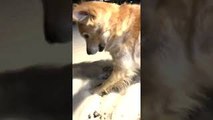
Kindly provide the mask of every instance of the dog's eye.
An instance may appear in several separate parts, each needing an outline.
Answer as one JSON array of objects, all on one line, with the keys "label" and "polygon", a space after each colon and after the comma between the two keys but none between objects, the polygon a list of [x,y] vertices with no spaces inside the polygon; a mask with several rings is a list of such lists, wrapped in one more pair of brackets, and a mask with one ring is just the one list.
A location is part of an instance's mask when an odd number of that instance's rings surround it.
[{"label": "dog's eye", "polygon": [[89,34],[83,34],[83,36],[86,40],[87,39],[89,38]]}]

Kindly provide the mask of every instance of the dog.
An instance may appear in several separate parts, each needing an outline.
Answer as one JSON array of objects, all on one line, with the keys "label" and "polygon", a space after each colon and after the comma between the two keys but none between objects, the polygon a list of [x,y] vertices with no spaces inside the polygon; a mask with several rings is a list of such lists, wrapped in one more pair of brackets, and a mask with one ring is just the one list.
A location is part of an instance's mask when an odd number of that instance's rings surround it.
[{"label": "dog", "polygon": [[117,90],[119,91],[124,90],[123,88],[127,87],[131,83],[132,79],[137,73],[140,68],[140,33],[141,27],[140,23],[141,18],[140,11],[140,5],[134,4],[124,4],[120,5],[116,4],[97,1],[92,1],[88,2],[84,2],[75,6],[73,9],[73,20],[77,22],[80,34],[86,39],[87,54],[90,55],[96,54],[98,51],[101,52],[104,50],[109,52],[112,57],[113,61],[113,70],[109,78],[96,88],[93,92],[101,95],[106,94],[113,90]]},{"label": "dog", "polygon": [[191,118],[191,116],[197,116],[193,113],[204,108],[205,102],[208,99],[207,92],[212,90],[213,86],[213,44],[212,40],[213,36],[212,34],[213,26],[213,11],[212,7],[213,1],[207,0],[202,1],[196,0],[152,0],[154,1],[147,0],[143,0],[143,20],[142,27],[143,25],[142,45],[143,49],[142,60],[143,61],[142,68],[143,75],[142,100],[142,119],[147,120],[194,120],[198,118]]}]

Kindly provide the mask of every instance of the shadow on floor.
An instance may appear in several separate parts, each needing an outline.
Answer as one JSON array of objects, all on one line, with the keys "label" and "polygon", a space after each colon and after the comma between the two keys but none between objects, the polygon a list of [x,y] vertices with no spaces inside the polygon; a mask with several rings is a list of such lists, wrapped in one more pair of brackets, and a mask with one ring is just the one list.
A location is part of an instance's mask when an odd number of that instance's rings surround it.
[{"label": "shadow on floor", "polygon": [[13,118],[13,120],[20,120],[18,119],[25,120],[71,120],[71,108],[70,110],[71,102],[71,65],[67,65],[65,66],[34,66],[26,68],[20,70],[8,71],[1,73],[0,74],[0,119],[3,120],[7,118]]},{"label": "shadow on floor", "polygon": [[[71,76],[71,64],[63,66],[33,66],[18,70],[8,71],[0,73],[0,119],[3,120],[10,118],[14,120],[71,120],[71,113],[72,113],[70,108],[71,104]],[[111,66],[111,61],[95,61],[97,62],[73,64],[73,78],[94,79],[90,81],[95,85],[96,85],[100,82],[96,82],[104,76],[100,76],[103,72],[103,68],[107,66]],[[213,116],[213,97],[212,92],[208,92],[209,100],[204,103],[206,107],[201,110],[198,110],[198,112],[195,112],[192,120],[212,120]],[[73,98],[73,100],[79,96],[78,92]],[[78,100],[78,103],[74,105],[76,107],[82,102]]]}]

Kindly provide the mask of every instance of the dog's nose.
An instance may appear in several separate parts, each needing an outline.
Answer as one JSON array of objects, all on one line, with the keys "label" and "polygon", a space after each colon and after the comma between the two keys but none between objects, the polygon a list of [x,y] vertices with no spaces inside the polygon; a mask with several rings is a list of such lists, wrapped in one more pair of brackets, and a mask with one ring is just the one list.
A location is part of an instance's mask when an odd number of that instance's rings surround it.
[{"label": "dog's nose", "polygon": [[92,55],[96,53],[97,53],[98,49],[96,48],[87,48],[87,53],[88,55]]},{"label": "dog's nose", "polygon": [[99,51],[102,52],[104,50],[105,46],[105,44],[99,44]]}]

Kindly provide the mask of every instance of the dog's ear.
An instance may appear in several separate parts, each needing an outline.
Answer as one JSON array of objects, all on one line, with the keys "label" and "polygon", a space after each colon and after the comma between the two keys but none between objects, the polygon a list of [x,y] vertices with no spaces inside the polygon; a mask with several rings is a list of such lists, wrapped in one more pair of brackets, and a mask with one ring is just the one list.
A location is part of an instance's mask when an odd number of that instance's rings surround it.
[{"label": "dog's ear", "polygon": [[73,11],[73,16],[72,16],[74,21],[78,22],[82,22],[90,19],[95,19],[96,18],[95,15],[94,15],[88,11]]},{"label": "dog's ear", "polygon": [[77,7],[79,5],[77,3],[73,3],[73,8]]},{"label": "dog's ear", "polygon": [[89,18],[89,16],[90,16],[88,12],[84,11],[73,11],[73,20],[77,22],[81,22]]},{"label": "dog's ear", "polygon": [[74,5],[73,14],[72,15],[73,21],[79,22],[83,22],[90,19],[95,19],[96,17],[95,18],[96,14],[95,16],[96,12],[92,9],[90,8],[80,7],[80,5]]}]

